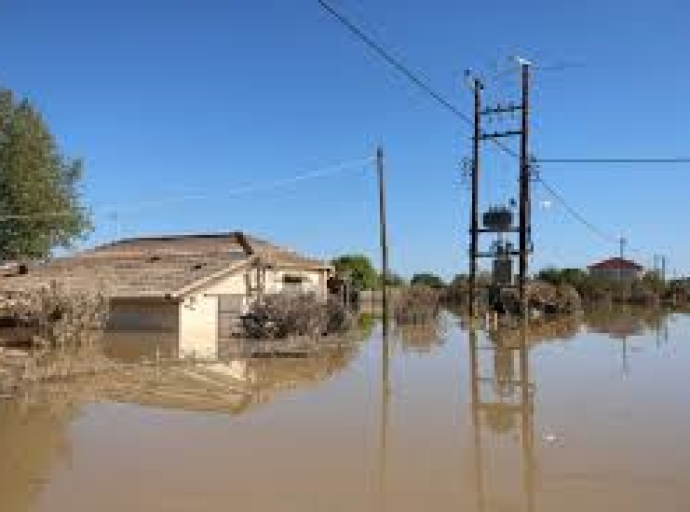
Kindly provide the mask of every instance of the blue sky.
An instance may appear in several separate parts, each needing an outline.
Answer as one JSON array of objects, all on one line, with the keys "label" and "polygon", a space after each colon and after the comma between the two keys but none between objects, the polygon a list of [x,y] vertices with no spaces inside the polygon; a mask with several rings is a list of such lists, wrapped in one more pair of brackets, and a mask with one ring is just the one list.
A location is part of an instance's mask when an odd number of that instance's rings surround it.
[{"label": "blue sky", "polygon": [[[127,235],[244,229],[315,255],[330,256],[353,250],[377,256],[377,201],[374,172],[363,168],[278,190],[238,195],[223,194],[245,184],[270,182],[370,155],[378,143],[386,146],[392,267],[404,274],[431,269],[446,276],[466,270],[467,193],[460,184],[459,161],[470,153],[469,128],[387,66],[311,0],[152,1],[0,0],[0,84],[37,103],[67,154],[85,159],[84,201],[95,209],[96,230],[88,245]],[[462,71],[469,67],[491,77],[510,55],[520,54],[543,66],[576,63],[580,66],[534,74],[532,148],[539,157],[657,157],[690,156],[688,128],[690,73],[688,66],[690,4],[680,1],[477,2],[331,0],[333,4],[469,114],[472,97],[463,84]],[[629,254],[648,264],[653,253],[669,254],[669,267],[685,274],[690,268],[690,247],[681,238],[690,181],[690,165],[585,166],[544,164],[541,175],[594,223],[613,235],[625,234],[640,252]],[[617,251],[572,219],[556,202],[548,209],[536,205],[550,197],[537,185],[535,193],[535,265],[582,266]],[[506,201],[515,171],[514,162],[486,148],[486,202]],[[144,201],[184,196],[199,191],[206,199],[178,202],[113,216],[103,214],[102,205],[133,205]],[[510,75],[488,83],[487,99],[517,99]]]}]

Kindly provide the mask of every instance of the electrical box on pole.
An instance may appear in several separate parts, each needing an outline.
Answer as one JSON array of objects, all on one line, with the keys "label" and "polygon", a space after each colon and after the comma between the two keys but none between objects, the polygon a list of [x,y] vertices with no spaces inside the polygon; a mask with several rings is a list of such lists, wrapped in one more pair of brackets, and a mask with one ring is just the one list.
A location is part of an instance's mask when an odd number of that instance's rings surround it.
[{"label": "electrical box on pole", "polygon": [[[531,160],[529,154],[529,108],[530,64],[520,59],[521,83],[521,100],[519,104],[499,104],[493,107],[482,108],[482,93],[484,86],[478,78],[471,81],[474,94],[474,130],[472,142],[470,235],[469,306],[470,316],[476,316],[478,293],[478,261],[482,258],[492,259],[492,267],[489,297],[502,297],[502,289],[517,288],[521,315],[528,315],[527,280],[530,254],[532,250],[531,231],[531,201],[530,197],[531,175]],[[480,195],[480,183],[479,179],[481,144],[489,140],[518,159],[517,206],[514,200],[507,201],[510,206],[493,205],[482,214],[483,227],[479,227]],[[520,127],[487,133],[482,131],[482,117],[498,115],[520,113]],[[494,240],[488,250],[483,251],[480,247],[480,234],[494,234]],[[514,152],[498,139],[519,137],[519,153]],[[517,207],[518,221],[515,226],[513,208]],[[515,277],[513,263],[516,258],[518,271]],[[517,250],[512,239],[517,233]]]}]

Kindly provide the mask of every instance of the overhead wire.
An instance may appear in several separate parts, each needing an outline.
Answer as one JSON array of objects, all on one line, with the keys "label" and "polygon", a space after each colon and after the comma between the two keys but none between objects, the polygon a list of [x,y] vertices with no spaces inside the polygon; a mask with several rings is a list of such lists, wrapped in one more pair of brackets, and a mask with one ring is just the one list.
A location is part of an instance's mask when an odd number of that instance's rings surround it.
[{"label": "overhead wire", "polygon": [[[456,107],[439,93],[427,82],[419,77],[398,59],[394,57],[385,49],[345,16],[324,0],[317,0],[322,7],[377,54],[421,89],[427,93],[441,105],[468,125],[473,126],[473,119]],[[540,175],[538,180],[552,197],[563,206],[565,210],[604,240],[610,241],[611,237],[588,220],[565,200],[563,196],[545,181]],[[519,154],[508,146],[495,139],[488,139],[502,151],[512,157],[519,158]],[[545,162],[545,160],[537,160],[537,162]]]},{"label": "overhead wire", "polygon": [[572,216],[585,226],[593,233],[607,243],[619,243],[620,238],[612,235],[601,229],[591,222],[585,217],[568,202],[559,191],[557,191],[554,187],[543,180],[543,177],[540,176],[535,179],[549,194],[554,199]]},{"label": "overhead wire", "polygon": [[690,163],[690,157],[677,157],[673,158],[542,158],[536,159],[537,163],[579,164],[685,164]]},{"label": "overhead wire", "polygon": [[[427,80],[421,78],[399,59],[395,57],[381,45],[354,23],[324,0],[317,0],[320,5],[333,17],[344,26],[370,49],[408,79],[412,83],[436,101],[436,102],[469,126],[472,126],[474,122],[472,118],[457,107],[431,86]],[[519,156],[517,152],[505,144],[495,139],[489,140],[505,153],[516,158]]]},{"label": "overhead wire", "polygon": [[[116,214],[137,212],[143,210],[184,202],[201,200],[276,190],[288,187],[295,184],[311,180],[324,178],[348,172],[361,166],[360,171],[364,169],[364,164],[370,163],[375,160],[374,155],[362,158],[343,162],[290,177],[257,184],[249,184],[226,190],[200,191],[195,193],[155,200],[151,200],[129,203],[94,206],[92,209],[107,214]],[[68,216],[74,215],[71,211],[55,211],[53,212],[41,212],[26,214],[0,214],[0,222],[12,220],[28,220]]]},{"label": "overhead wire", "polygon": [[421,78],[387,50],[341,13],[324,0],[317,0],[322,7],[380,57],[402,74],[410,81],[433,98],[441,105],[458,117],[468,125],[473,125],[473,119],[458,108],[440,94],[425,80]]}]

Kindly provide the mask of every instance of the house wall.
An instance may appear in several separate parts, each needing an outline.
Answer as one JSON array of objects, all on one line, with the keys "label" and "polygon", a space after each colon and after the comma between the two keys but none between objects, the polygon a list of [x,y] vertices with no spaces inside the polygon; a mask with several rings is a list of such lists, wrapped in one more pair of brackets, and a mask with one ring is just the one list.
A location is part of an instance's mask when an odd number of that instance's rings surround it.
[{"label": "house wall", "polygon": [[[187,295],[181,303],[180,308],[180,337],[179,344],[181,356],[212,357],[218,357],[218,330],[218,303],[220,295],[238,295],[246,297],[247,289],[245,271],[238,272],[214,281],[203,287]],[[247,305],[245,300],[242,313],[246,311]]]},{"label": "house wall", "polygon": [[[219,347],[219,296],[229,295],[242,297],[240,314],[246,313],[255,293],[249,294],[248,285],[255,290],[257,283],[256,269],[240,269],[235,273],[213,281],[186,295],[179,303],[159,301],[119,301],[112,304],[109,330],[122,333],[137,333],[137,336],[111,336],[112,341],[120,344],[119,349],[129,354],[144,354],[148,357],[159,348],[162,355],[169,356],[175,352],[181,357],[192,356],[206,358],[217,358]],[[286,275],[303,279],[300,291],[304,293],[311,292],[326,300],[328,271],[276,268],[265,270],[265,294],[280,293],[287,290],[283,279]],[[139,336],[140,333],[161,333],[157,336]],[[171,347],[177,345],[176,350]]]},{"label": "house wall", "polygon": [[[219,298],[226,295],[242,297],[241,304],[238,316],[247,312],[256,295],[255,291],[257,284],[257,273],[255,269],[242,269],[230,275],[211,282],[186,296],[180,306],[180,332],[179,337],[180,355],[195,355],[201,357],[217,357],[219,348],[219,333],[226,335],[229,326],[225,325],[219,329]],[[324,300],[327,298],[327,270],[310,270],[279,268],[265,270],[265,293],[270,295],[285,292],[284,276],[288,275],[293,277],[300,276],[303,280],[301,288],[302,293],[313,292]],[[223,323],[234,320],[227,315],[221,315]]]},{"label": "house wall", "polygon": [[284,280],[286,276],[291,277],[298,277],[302,279],[301,293],[314,293],[319,297],[325,300],[327,296],[327,285],[328,271],[315,269],[303,269],[283,268],[277,267],[278,268],[266,270],[266,281],[265,285],[267,294],[276,293],[280,293],[287,290],[290,285],[286,286]]}]

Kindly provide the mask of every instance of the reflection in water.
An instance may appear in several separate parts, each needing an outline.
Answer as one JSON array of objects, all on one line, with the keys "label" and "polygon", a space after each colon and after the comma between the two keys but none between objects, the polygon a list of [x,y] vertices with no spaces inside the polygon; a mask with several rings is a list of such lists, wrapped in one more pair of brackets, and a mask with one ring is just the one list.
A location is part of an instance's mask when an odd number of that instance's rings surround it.
[{"label": "reflection in water", "polygon": [[[368,344],[348,345],[308,357],[238,358],[206,365],[147,366],[142,377],[140,367],[94,385],[94,397],[83,395],[83,401],[100,400],[152,405],[146,408],[108,403],[81,406],[81,397],[48,415],[49,399],[23,412],[19,404],[0,403],[0,511],[105,510],[293,510],[320,512],[324,510],[417,511],[421,509],[482,511],[687,510],[690,453],[682,438],[690,426],[683,390],[690,347],[686,342],[690,319],[677,317],[671,327],[671,346],[665,358],[650,350],[638,354],[631,377],[623,381],[615,368],[617,341],[580,331],[582,323],[531,325],[529,330],[461,331],[449,321],[447,343],[432,342],[423,357],[404,349],[399,329],[376,328]],[[663,340],[666,320],[658,318],[645,324]],[[653,335],[633,340],[633,345],[654,347]],[[579,333],[572,344],[548,343]],[[162,412],[162,408],[212,412]]]},{"label": "reflection in water", "polygon": [[[535,467],[534,444],[534,386],[530,380],[529,352],[527,327],[523,326],[519,331],[519,340],[516,344],[514,335],[503,337],[498,333],[491,333],[492,344],[479,344],[477,331],[470,325],[469,337],[470,351],[471,407],[475,458],[475,471],[478,512],[487,511],[486,480],[491,478],[491,474],[485,471],[485,447],[483,443],[484,426],[495,435],[504,435],[516,431],[519,423],[522,467],[522,484],[525,511],[534,511],[534,479]],[[490,368],[485,374],[481,358],[482,352],[492,354]]]},{"label": "reflection in water", "polygon": [[619,307],[606,308],[588,311],[584,318],[587,328],[590,332],[607,335],[612,339],[620,342],[621,374],[626,377],[630,375],[630,354],[629,339],[649,333],[654,333],[657,348],[668,341],[668,326],[669,312],[662,309],[656,309],[628,306],[617,306]]},{"label": "reflection in water", "polygon": [[67,433],[68,427],[75,415],[78,407],[78,401],[73,393],[50,393],[28,393],[20,399],[0,401],[0,485],[0,510],[19,511],[32,509],[43,487],[55,466],[62,460],[70,458],[70,449]]},{"label": "reflection in water", "polygon": [[388,441],[391,387],[390,378],[390,362],[391,354],[390,335],[389,328],[390,328],[388,316],[385,313],[382,322],[381,345],[381,374],[380,397],[381,403],[380,407],[381,413],[380,428],[379,461],[379,495],[381,498],[380,509],[385,511],[387,509],[386,494]]},{"label": "reflection in water", "polygon": [[648,332],[658,333],[666,329],[666,337],[668,333],[666,325],[669,315],[668,311],[661,309],[646,308],[630,306],[617,306],[608,308],[601,308],[589,311],[585,315],[584,320],[590,332],[605,334],[614,339],[624,340],[630,337],[642,335]]},{"label": "reflection in water", "polygon": [[359,346],[354,343],[326,348],[309,355],[286,357],[260,357],[238,358],[209,363],[140,366],[126,372],[120,372],[110,387],[103,391],[108,400],[170,409],[238,414],[245,412],[256,406],[267,403],[280,393],[293,389],[309,387],[325,381],[348,366],[358,353]]},{"label": "reflection in water", "polygon": [[429,322],[421,322],[405,324],[396,326],[396,334],[400,341],[403,351],[416,353],[421,355],[430,353],[437,348],[441,347],[447,339],[445,330],[446,328],[443,317]]}]

